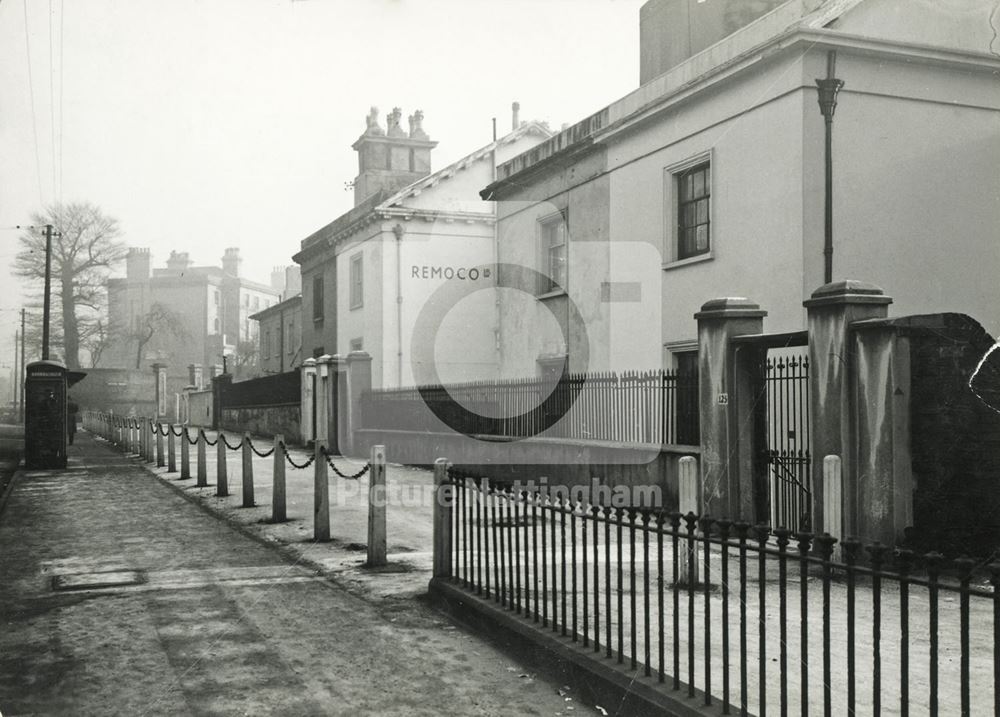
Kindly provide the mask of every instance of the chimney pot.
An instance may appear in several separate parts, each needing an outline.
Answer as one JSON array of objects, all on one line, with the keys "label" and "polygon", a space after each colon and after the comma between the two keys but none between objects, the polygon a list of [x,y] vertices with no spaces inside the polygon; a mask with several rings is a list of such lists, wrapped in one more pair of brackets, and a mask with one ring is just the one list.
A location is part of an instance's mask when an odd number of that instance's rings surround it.
[{"label": "chimney pot", "polygon": [[222,261],[222,267],[224,272],[238,278],[240,274],[240,265],[242,260],[239,254],[239,248],[235,247],[226,248]]},{"label": "chimney pot", "polygon": [[520,105],[518,101],[513,102],[511,107],[512,111],[512,130],[517,130],[520,125],[519,120],[519,115]]}]

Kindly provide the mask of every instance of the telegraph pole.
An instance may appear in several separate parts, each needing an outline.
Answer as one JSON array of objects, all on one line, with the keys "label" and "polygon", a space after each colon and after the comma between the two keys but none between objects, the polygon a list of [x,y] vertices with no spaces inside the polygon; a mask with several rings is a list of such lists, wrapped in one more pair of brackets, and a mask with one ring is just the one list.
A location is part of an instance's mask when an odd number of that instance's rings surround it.
[{"label": "telegraph pole", "polygon": [[19,348],[18,346],[19,334],[17,330],[15,330],[14,357],[14,368],[11,383],[11,392],[13,400],[13,404],[15,419],[18,414],[18,401],[19,397],[18,392],[19,379],[18,364],[18,354]]},{"label": "telegraph pole", "polygon": [[20,401],[19,404],[18,417],[22,422],[24,417],[24,387],[25,365],[25,333],[26,313],[24,307],[21,310],[21,343],[20,347],[21,355],[21,369],[18,378],[19,387],[18,392]]},{"label": "telegraph pole", "polygon": [[45,231],[46,242],[45,265],[44,289],[43,306],[43,328],[42,351],[42,360],[49,360],[50,307],[51,263],[51,258],[53,227],[51,224],[45,224]]}]

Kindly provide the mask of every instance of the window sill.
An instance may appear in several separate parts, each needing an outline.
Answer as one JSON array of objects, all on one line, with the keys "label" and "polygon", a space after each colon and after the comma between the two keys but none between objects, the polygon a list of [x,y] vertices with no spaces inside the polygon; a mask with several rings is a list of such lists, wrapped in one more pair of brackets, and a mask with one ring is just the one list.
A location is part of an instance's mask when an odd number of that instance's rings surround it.
[{"label": "window sill", "polygon": [[314,317],[313,320],[314,325],[318,325],[323,323],[324,321],[324,317]]},{"label": "window sill", "polygon": [[536,295],[536,299],[541,300],[545,300],[568,295],[566,291],[562,289],[559,289]]},{"label": "window sill", "polygon": [[363,308],[363,304],[357,304],[349,307],[349,311],[354,311]]},{"label": "window sill", "polygon": [[709,252],[679,260],[662,263],[662,269],[666,271],[690,265],[709,261],[714,259],[714,254],[710,250]]}]

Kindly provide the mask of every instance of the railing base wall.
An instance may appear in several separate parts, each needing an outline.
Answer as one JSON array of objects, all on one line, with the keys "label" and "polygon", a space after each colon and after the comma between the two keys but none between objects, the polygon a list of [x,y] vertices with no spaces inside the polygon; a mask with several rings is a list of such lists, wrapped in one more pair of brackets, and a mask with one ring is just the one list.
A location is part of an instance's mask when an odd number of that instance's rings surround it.
[{"label": "railing base wall", "polygon": [[437,457],[446,456],[454,465],[477,475],[505,482],[534,482],[544,475],[549,486],[590,486],[594,477],[599,478],[602,485],[628,487],[655,486],[662,491],[664,507],[675,508],[678,504],[679,461],[686,455],[699,456],[700,447],[675,445],[661,447],[648,444],[630,444],[563,439],[535,438],[512,442],[479,442],[472,453],[469,449],[469,438],[453,434],[367,429],[360,429],[355,433],[358,447],[385,444],[393,449],[391,460],[431,467]]},{"label": "railing base wall", "polygon": [[706,707],[702,693],[697,690],[695,698],[687,698],[686,684],[677,693],[662,686],[653,678],[646,677],[599,656],[567,637],[560,637],[499,607],[493,602],[470,594],[446,578],[433,578],[429,585],[429,593],[434,604],[503,648],[516,652],[530,667],[574,688],[574,699],[578,702],[602,706],[611,714],[647,715],[661,717],[666,714],[681,717],[714,717],[722,714],[721,706]]}]

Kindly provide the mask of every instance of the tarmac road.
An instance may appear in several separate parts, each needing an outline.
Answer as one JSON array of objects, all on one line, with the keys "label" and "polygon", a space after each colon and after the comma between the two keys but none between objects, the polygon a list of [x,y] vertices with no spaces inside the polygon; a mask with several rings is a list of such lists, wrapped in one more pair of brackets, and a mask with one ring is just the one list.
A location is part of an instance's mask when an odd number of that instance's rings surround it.
[{"label": "tarmac road", "polygon": [[368,602],[216,520],[148,473],[81,433],[66,471],[37,471],[20,474],[0,519],[0,710],[3,715],[174,715],[343,714],[456,715],[595,714],[559,694],[558,686],[523,672],[511,659],[414,599]]}]

